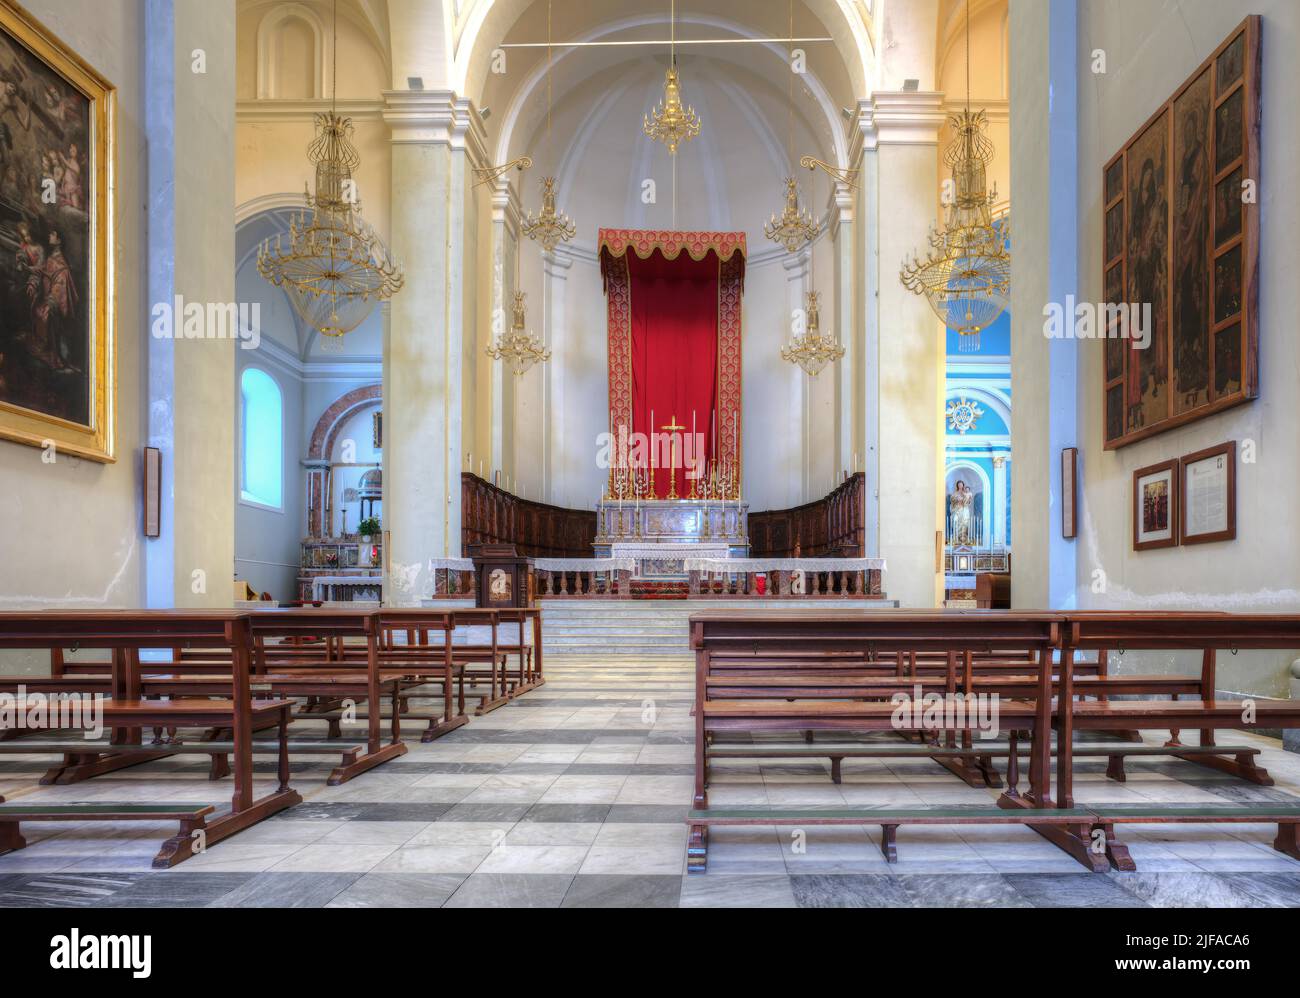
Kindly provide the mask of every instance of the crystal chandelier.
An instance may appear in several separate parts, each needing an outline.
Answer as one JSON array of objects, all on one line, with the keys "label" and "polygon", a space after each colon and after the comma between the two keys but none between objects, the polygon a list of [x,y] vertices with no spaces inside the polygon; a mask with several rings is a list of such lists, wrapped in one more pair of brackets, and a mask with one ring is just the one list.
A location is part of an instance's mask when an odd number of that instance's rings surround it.
[{"label": "crystal chandelier", "polygon": [[995,149],[984,133],[988,123],[984,110],[972,111],[969,106],[969,4],[967,11],[967,107],[948,118],[956,137],[945,151],[944,162],[950,167],[952,196],[946,210],[944,229],[932,228],[924,260],[915,255],[900,268],[900,280],[907,289],[925,297],[941,322],[959,333],[959,352],[979,351],[981,330],[992,324],[1008,306],[1010,289],[1009,217],[1005,213],[993,214],[998,192],[987,188],[986,173]]},{"label": "crystal chandelier", "polygon": [[515,291],[511,329],[486,348],[488,356],[495,360],[503,360],[509,363],[515,375],[520,377],[536,363],[549,361],[551,354],[535,336],[526,332],[525,303],[525,292]]},{"label": "crystal chandelier", "polygon": [[542,208],[537,214],[529,213],[522,224],[523,231],[529,238],[539,241],[545,251],[553,251],[560,242],[572,239],[576,232],[575,223],[565,214],[557,210],[554,188],[554,178],[547,177],[541,181],[542,191]]},{"label": "crystal chandelier", "polygon": [[643,132],[651,139],[662,142],[666,145],[670,154],[675,156],[679,145],[699,135],[701,131],[701,122],[693,107],[682,104],[675,58],[675,0],[670,5],[670,61],[666,74],[663,99],[650,114],[643,116]]},{"label": "crystal chandelier", "polygon": [[821,333],[819,319],[819,292],[809,290],[807,297],[805,328],[802,332],[794,335],[786,346],[782,347],[781,356],[783,360],[797,364],[808,376],[815,377],[830,363],[841,359],[845,353],[845,348],[837,344],[832,333]]},{"label": "crystal chandelier", "polygon": [[[305,206],[291,217],[286,246],[283,234],[265,240],[258,248],[257,268],[263,278],[284,290],[302,320],[327,337],[340,337],[358,326],[381,300],[388,299],[402,287],[404,278],[401,266],[392,259],[386,246],[361,215],[353,175],[361,160],[351,140],[353,121],[335,113],[336,92],[331,98],[331,111],[315,115],[316,136],[308,148],[308,159],[314,165],[315,193],[304,190]],[[337,59],[337,4],[336,0],[334,46]]]},{"label": "crystal chandelier", "polygon": [[769,222],[764,225],[765,236],[772,241],[783,244],[787,251],[793,253],[814,239],[818,231],[818,226],[806,209],[800,210],[798,203],[798,188],[794,178],[788,176],[785,180],[786,188],[786,199],[784,208],[779,219],[774,213]]}]

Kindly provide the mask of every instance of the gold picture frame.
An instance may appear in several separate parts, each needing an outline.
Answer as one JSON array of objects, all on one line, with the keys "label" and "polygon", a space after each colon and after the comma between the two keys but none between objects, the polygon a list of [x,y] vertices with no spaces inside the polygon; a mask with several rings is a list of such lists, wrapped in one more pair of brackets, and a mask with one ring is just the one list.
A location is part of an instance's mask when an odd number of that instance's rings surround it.
[{"label": "gold picture frame", "polygon": [[15,151],[8,184],[17,205],[5,222],[19,252],[4,254],[13,264],[7,285],[20,277],[25,295],[8,298],[0,331],[0,354],[9,353],[7,365],[0,356],[0,438],[106,463],[116,461],[116,340],[114,266],[116,88],[18,3],[0,0],[0,114],[26,154],[21,161]]}]

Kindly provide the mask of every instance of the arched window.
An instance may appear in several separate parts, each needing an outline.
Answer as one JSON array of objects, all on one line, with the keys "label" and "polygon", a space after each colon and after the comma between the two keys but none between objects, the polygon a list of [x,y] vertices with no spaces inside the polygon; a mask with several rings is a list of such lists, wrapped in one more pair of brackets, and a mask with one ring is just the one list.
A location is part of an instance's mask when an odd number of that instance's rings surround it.
[{"label": "arched window", "polygon": [[275,380],[263,370],[249,367],[243,373],[241,379],[241,498],[245,501],[278,510],[282,509],[283,419],[281,392]]}]

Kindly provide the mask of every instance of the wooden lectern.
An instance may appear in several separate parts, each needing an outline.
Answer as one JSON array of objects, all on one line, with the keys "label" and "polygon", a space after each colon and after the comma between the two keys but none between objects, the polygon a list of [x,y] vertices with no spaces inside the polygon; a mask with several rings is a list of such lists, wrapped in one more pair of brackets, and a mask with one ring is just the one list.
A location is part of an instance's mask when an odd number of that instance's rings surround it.
[{"label": "wooden lectern", "polygon": [[483,544],[470,547],[469,554],[475,566],[476,587],[476,606],[483,608],[522,608],[530,605],[530,595],[528,590],[530,562],[528,558],[518,554],[513,544]]}]

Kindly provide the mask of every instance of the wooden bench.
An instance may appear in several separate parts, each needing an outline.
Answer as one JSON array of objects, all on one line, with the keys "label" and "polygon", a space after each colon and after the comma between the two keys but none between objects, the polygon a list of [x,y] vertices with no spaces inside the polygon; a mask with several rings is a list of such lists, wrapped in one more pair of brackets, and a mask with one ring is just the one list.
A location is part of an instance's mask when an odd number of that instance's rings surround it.
[{"label": "wooden bench", "polygon": [[[842,761],[847,758],[933,758],[938,755],[964,757],[973,754],[984,760],[1009,758],[1010,742],[976,740],[972,746],[951,747],[936,745],[889,742],[817,743],[805,744],[783,743],[720,744],[715,742],[706,749],[706,763],[713,759],[828,759],[831,764],[831,781],[837,784],[842,783]],[[1174,756],[1193,759],[1198,756],[1231,754],[1253,760],[1260,750],[1250,746],[1187,746],[1179,747],[1123,742],[1075,742],[1072,753],[1074,757],[1103,757],[1108,759],[1107,777],[1120,782],[1126,782],[1124,760],[1128,757]],[[1018,750],[1021,755],[1028,755],[1029,747],[1021,745]],[[1051,755],[1058,754],[1054,746]]]},{"label": "wooden bench", "polygon": [[[776,811],[764,809],[696,809],[688,813],[687,822],[691,829],[688,841],[687,863],[688,873],[701,873],[707,870],[708,830],[713,825],[768,825],[801,827],[808,825],[879,825],[881,829],[881,850],[887,862],[897,863],[897,829],[903,825],[1020,824],[1034,826],[1074,827],[1082,834],[1092,825],[1093,813],[1086,808],[1008,810],[996,807],[929,807],[923,808],[791,809]],[[1087,865],[1095,872],[1102,872],[1111,866],[1105,856],[1093,852]]]},{"label": "wooden bench", "polygon": [[1097,805],[1088,807],[1094,816],[1093,827],[1104,834],[1106,853],[1115,868],[1122,871],[1133,871],[1137,868],[1125,844],[1116,837],[1114,829],[1116,824],[1134,823],[1149,824],[1184,823],[1273,823],[1277,825],[1277,835],[1272,846],[1277,850],[1300,861],[1300,807],[1268,803],[1215,806],[1194,805],[1183,807],[1164,805],[1123,806]]},{"label": "wooden bench", "polygon": [[153,868],[167,868],[175,865],[190,854],[195,844],[206,840],[207,831],[206,818],[216,810],[211,804],[140,804],[128,802],[96,802],[53,804],[28,803],[24,801],[4,802],[0,797],[0,855],[27,846],[19,828],[22,821],[58,822],[67,821],[155,821],[178,820],[179,828],[177,834],[165,842],[152,862]]},{"label": "wooden bench", "polygon": [[[0,649],[48,649],[101,648],[111,650],[110,697],[100,705],[103,723],[113,730],[108,753],[96,745],[84,755],[68,755],[56,781],[67,782],[121,769],[163,756],[142,743],[143,730],[185,727],[222,728],[231,731],[233,792],[230,809],[206,825],[204,840],[209,846],[301,801],[300,795],[289,786],[287,735],[291,704],[284,700],[253,700],[250,687],[252,632],[250,615],[243,611],[200,610],[0,611]],[[228,648],[232,665],[231,694],[228,698],[172,701],[143,699],[140,650],[185,647]],[[252,732],[272,727],[277,730],[279,784],[275,790],[260,797],[254,797]],[[192,854],[193,844],[175,840],[170,862],[178,862]]]}]

